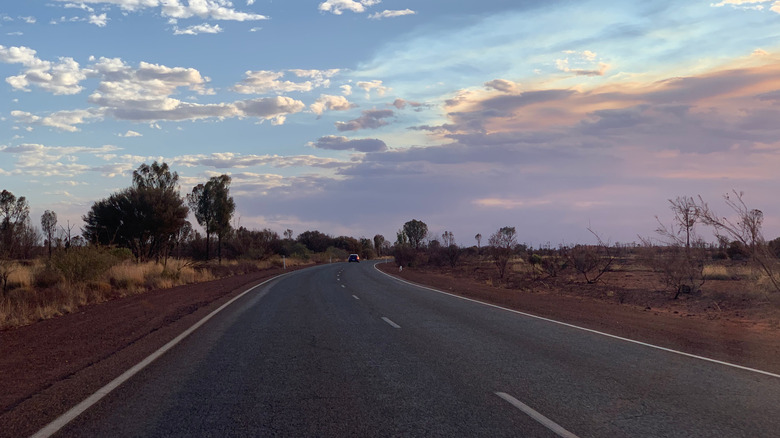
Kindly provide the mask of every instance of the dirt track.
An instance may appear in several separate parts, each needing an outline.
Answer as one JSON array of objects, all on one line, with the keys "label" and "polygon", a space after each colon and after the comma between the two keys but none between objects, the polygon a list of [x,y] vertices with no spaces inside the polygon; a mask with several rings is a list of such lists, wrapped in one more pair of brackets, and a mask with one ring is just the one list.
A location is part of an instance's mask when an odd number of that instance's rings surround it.
[{"label": "dirt track", "polygon": [[[283,272],[278,269],[147,293],[87,307],[76,313],[0,333],[0,425],[0,437],[28,436],[138,362],[229,299],[251,286]],[[524,293],[499,289],[461,279],[405,269],[401,275],[405,279],[558,320],[579,324],[596,330],[780,374],[780,331],[752,322],[708,319],[554,294]],[[394,274],[399,274],[391,263],[379,266]]]}]

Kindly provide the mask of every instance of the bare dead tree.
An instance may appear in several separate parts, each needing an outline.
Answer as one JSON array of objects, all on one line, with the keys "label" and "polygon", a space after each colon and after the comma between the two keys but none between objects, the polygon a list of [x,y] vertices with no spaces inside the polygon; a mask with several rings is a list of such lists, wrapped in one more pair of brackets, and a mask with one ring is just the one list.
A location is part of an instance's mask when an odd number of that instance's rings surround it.
[{"label": "bare dead tree", "polygon": [[[668,227],[656,216],[659,227],[655,230],[665,248],[660,248],[650,256],[646,258],[646,263],[655,271],[662,275],[664,283],[675,291],[674,300],[684,293],[698,293],[705,282],[703,271],[706,257],[705,242],[695,233],[695,225],[700,221],[701,211],[700,207],[692,197],[678,196],[675,200],[669,199],[670,207],[674,215],[673,222]],[[640,237],[648,252],[654,247],[652,239]]]},{"label": "bare dead tree", "polygon": [[741,243],[749,251],[751,260],[766,274],[775,290],[780,293],[780,280],[776,271],[776,259],[768,249],[767,245],[762,233],[763,211],[756,209],[750,209],[743,200],[744,192],[733,190],[731,194],[725,194],[724,199],[726,204],[737,216],[736,222],[724,216],[718,216],[699,195],[699,213],[702,223],[714,227],[717,236],[726,236]]},{"label": "bare dead tree", "polygon": [[588,284],[594,284],[598,282],[605,273],[609,271],[615,257],[612,253],[609,244],[604,242],[600,236],[588,226],[587,230],[596,237],[598,243],[596,246],[588,245],[578,245],[568,251],[566,255],[570,265],[583,276]]}]

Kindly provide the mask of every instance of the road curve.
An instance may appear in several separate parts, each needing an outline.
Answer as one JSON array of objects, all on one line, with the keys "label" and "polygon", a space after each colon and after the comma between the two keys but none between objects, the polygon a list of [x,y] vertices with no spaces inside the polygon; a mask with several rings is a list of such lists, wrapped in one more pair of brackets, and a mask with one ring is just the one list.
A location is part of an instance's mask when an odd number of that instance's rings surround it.
[{"label": "road curve", "polygon": [[780,379],[651,348],[552,323],[398,282],[366,264],[337,263],[301,270],[268,283],[241,297],[173,348],[61,429],[55,436],[375,436],[690,437],[771,437],[780,429]]}]

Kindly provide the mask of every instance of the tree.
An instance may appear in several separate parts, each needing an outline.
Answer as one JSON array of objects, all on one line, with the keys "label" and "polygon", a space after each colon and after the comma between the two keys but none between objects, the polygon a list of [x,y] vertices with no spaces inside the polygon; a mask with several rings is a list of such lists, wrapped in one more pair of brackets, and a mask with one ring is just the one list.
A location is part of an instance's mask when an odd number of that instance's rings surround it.
[{"label": "tree", "polygon": [[385,242],[385,238],[384,236],[380,234],[376,234],[373,239],[374,247],[376,252],[378,256],[382,256],[382,248]]},{"label": "tree", "polygon": [[517,244],[516,237],[516,231],[515,227],[510,227],[506,226],[501,228],[489,237],[489,242],[491,254],[499,273],[499,278],[503,279],[505,274],[508,263],[511,258],[514,248]]},{"label": "tree", "polygon": [[82,233],[88,241],[105,245],[118,245],[130,249],[138,260],[153,258],[158,262],[162,259],[166,262],[180,229],[185,225],[188,211],[178,191],[178,173],[171,172],[166,162],[160,165],[155,161],[152,165],[142,164],[133,174],[133,182],[131,187],[115,193],[105,199],[95,202],[88,213],[83,218],[86,224]]},{"label": "tree", "polygon": [[419,249],[421,244],[426,237],[428,233],[428,229],[427,224],[421,221],[413,219],[404,224],[403,228],[403,232],[407,238],[410,245],[415,249]]},{"label": "tree", "polygon": [[[670,208],[675,216],[671,225],[667,228],[656,215],[659,226],[656,230],[657,234],[661,236],[661,241],[667,246],[662,251],[658,251],[647,259],[655,271],[660,272],[667,286],[675,290],[673,299],[677,299],[681,293],[697,293],[705,281],[703,273],[706,256],[704,241],[696,235],[695,226],[700,217],[700,209],[692,197],[682,196],[673,200],[669,198]],[[649,240],[642,239],[646,246],[651,246]]]},{"label": "tree", "polygon": [[480,249],[481,245],[482,235],[479,233],[478,232],[475,236],[475,240],[477,241],[477,246],[478,250]]},{"label": "tree", "polygon": [[292,240],[293,236],[293,230],[288,228],[284,232],[285,239],[290,240]]},{"label": "tree", "polygon": [[22,237],[26,234],[26,229],[29,225],[29,206],[24,195],[18,198],[5,189],[0,192],[0,281],[3,293],[7,290],[8,279],[15,269],[15,259],[21,255],[22,251],[23,241]]},{"label": "tree", "polygon": [[460,256],[460,248],[456,245],[454,235],[451,231],[445,231],[442,235],[443,250],[446,258],[450,266],[454,268],[457,264],[458,260]]},{"label": "tree", "polygon": [[223,238],[231,231],[230,221],[235,210],[235,202],[229,195],[230,176],[224,175],[211,177],[207,183],[196,185],[187,197],[190,206],[199,224],[205,228],[207,244],[206,258],[209,259],[209,242],[212,234],[216,235],[217,241],[218,260],[221,264],[222,256],[221,250]]},{"label": "tree", "polygon": [[731,194],[724,194],[725,203],[737,214],[737,222],[727,218],[717,215],[699,195],[699,205],[697,205],[702,223],[713,227],[718,236],[725,235],[738,242],[748,251],[751,260],[766,274],[775,290],[780,292],[780,280],[776,271],[776,261],[770,252],[762,233],[762,225],[764,216],[761,210],[748,208],[743,199],[744,193],[733,190]]},{"label": "tree", "polygon": [[57,222],[57,216],[55,212],[47,210],[41,215],[41,224],[42,230],[46,238],[47,245],[48,249],[48,255],[50,259],[52,255],[52,242],[54,238],[54,234],[56,230]]}]

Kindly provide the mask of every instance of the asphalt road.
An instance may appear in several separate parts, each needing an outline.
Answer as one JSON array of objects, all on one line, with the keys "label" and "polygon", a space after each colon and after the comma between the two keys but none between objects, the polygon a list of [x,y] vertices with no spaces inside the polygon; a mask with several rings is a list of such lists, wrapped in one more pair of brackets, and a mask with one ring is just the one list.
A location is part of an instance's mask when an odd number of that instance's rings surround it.
[{"label": "asphalt road", "polygon": [[56,436],[214,436],[371,437],[395,436],[662,437],[772,437],[780,435],[780,378],[692,358],[529,317],[398,282],[365,263],[331,264],[294,272],[245,295],[59,431]]}]

